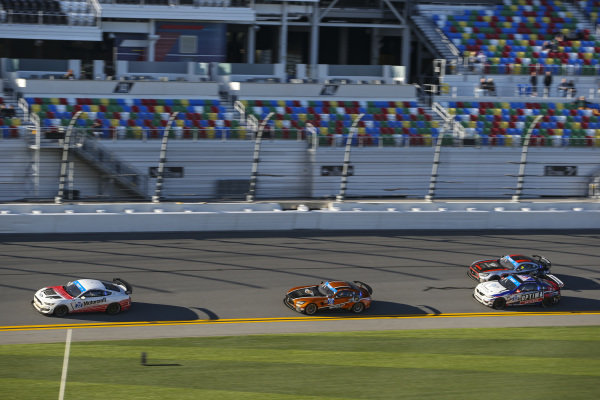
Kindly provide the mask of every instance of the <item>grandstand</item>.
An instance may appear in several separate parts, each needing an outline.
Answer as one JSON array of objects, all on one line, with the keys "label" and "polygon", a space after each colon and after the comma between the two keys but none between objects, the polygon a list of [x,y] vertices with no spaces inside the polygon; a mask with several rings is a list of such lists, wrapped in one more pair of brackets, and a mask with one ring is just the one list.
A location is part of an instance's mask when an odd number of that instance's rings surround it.
[{"label": "grandstand", "polygon": [[[350,195],[361,197],[432,197],[431,185],[438,184],[437,195],[452,197],[511,197],[514,184],[509,180],[492,190],[495,173],[511,177],[524,145],[553,152],[576,151],[580,160],[554,158],[556,170],[577,164],[579,175],[530,187],[528,197],[586,196],[599,170],[593,159],[600,146],[600,41],[597,35],[600,15],[598,1],[525,0],[440,2],[396,0],[279,0],[101,0],[8,0],[0,2],[0,37],[3,109],[0,118],[0,150],[11,152],[10,164],[0,178],[5,190],[0,200],[53,199],[66,151],[70,153],[69,191],[80,199],[149,199],[153,194],[162,138],[170,138],[168,163],[171,177],[161,195],[168,199],[243,199],[252,166],[252,148],[259,131],[267,139],[261,159],[269,170],[259,181],[259,197],[335,197],[343,152],[349,136],[354,158],[363,162],[354,166]],[[466,173],[459,156],[485,164],[491,148],[503,149],[497,166]],[[445,182],[436,180],[441,148],[445,148],[456,169]],[[480,79],[494,79],[495,91],[481,89]],[[212,164],[193,160],[190,152],[214,159]],[[559,91],[560,80],[572,81],[573,91]],[[546,91],[543,78],[547,72],[553,80]],[[536,86],[531,80],[532,71],[540,76]],[[285,166],[284,152],[293,162]],[[542,167],[534,181],[547,172]]]}]

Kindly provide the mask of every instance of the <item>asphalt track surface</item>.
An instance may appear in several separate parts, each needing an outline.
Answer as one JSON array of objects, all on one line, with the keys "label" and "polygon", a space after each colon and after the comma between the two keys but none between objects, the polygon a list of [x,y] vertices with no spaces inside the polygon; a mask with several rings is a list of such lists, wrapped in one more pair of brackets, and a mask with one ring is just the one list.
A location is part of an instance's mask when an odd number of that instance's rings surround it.
[{"label": "asphalt track surface", "polygon": [[[73,328],[73,340],[94,340],[217,335],[457,327],[543,326],[554,325],[600,325],[600,230],[553,233],[523,232],[334,232],[312,231],[292,232],[125,234],[0,236],[0,344],[63,341],[66,329]],[[475,282],[466,276],[467,267],[473,260],[497,257],[507,253],[538,254],[546,256],[553,262],[552,272],[565,282],[561,303],[551,308],[535,306],[515,307],[500,311],[484,307],[472,298]],[[113,316],[101,313],[70,315],[64,318],[46,317],[36,312],[30,304],[34,291],[44,286],[64,284],[71,280],[84,277],[110,280],[118,276],[134,286],[132,310]],[[283,306],[282,299],[287,288],[331,279],[364,281],[373,287],[374,306],[358,317],[344,312],[328,312],[309,318]]]}]

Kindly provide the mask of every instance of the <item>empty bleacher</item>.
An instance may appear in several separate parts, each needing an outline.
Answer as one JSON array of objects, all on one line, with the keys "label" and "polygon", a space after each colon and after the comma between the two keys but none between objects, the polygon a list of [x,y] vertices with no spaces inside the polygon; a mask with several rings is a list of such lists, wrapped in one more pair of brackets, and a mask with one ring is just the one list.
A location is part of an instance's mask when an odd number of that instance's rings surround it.
[{"label": "empty bleacher", "polygon": [[296,138],[299,132],[304,132],[308,124],[312,125],[316,130],[321,144],[334,144],[340,141],[349,134],[352,124],[359,115],[364,114],[357,124],[357,134],[354,138],[354,145],[394,145],[399,140],[406,140],[416,144],[431,143],[431,138],[439,135],[439,123],[415,101],[383,101],[305,100],[241,100],[247,113],[253,115],[259,120],[263,120],[270,112],[274,113],[270,122],[270,128],[274,138]]},{"label": "empty bleacher", "polygon": [[[42,98],[26,97],[30,112],[37,114],[41,122],[42,129],[49,130],[56,127],[66,127],[75,113],[81,111],[75,126],[87,129],[90,133],[95,132],[102,138],[124,138],[137,139],[146,138],[150,139],[162,137],[171,114],[178,112],[171,129],[177,138],[237,138],[240,134],[239,123],[218,100],[204,99],[164,99],[124,98]],[[100,127],[94,127],[94,123],[99,123]]]},{"label": "empty bleacher", "polygon": [[584,106],[575,102],[560,103],[528,102],[483,102],[451,101],[446,104],[450,113],[462,125],[469,136],[478,138],[483,145],[520,145],[523,137],[537,115],[543,115],[542,119],[531,132],[532,138],[530,145],[565,146],[592,146],[600,144],[600,108],[598,104],[589,103]]},{"label": "empty bleacher", "polygon": [[[531,68],[542,68],[556,74],[571,73],[593,75],[597,74],[600,63],[600,42],[595,39],[583,21],[578,20],[574,11],[570,11],[562,1],[544,0],[527,1],[523,0],[505,0],[503,4],[491,8],[480,10],[465,9],[462,14],[434,15],[434,21],[466,57],[474,57],[480,50],[486,55],[488,65],[483,73],[500,74],[505,73],[528,74]],[[551,44],[551,49],[544,48]]]}]

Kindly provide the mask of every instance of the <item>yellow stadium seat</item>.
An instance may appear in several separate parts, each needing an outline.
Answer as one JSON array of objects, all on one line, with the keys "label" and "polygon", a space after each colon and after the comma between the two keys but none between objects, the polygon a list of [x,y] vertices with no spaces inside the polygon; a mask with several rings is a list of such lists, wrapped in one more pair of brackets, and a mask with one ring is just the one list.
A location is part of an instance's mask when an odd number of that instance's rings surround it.
[{"label": "yellow stadium seat", "polygon": [[110,121],[110,126],[114,127],[119,126],[119,119],[112,119],[108,120]]},{"label": "yellow stadium seat", "polygon": [[163,113],[164,111],[164,106],[160,105],[157,105],[154,107],[155,113]]},{"label": "yellow stadium seat", "polygon": [[58,98],[51,98],[50,100],[50,104],[56,105],[60,104],[60,102]]},{"label": "yellow stadium seat", "polygon": [[186,107],[189,106],[189,100],[185,99],[181,99],[179,100],[181,105],[182,106]]},{"label": "yellow stadium seat", "polygon": [[90,106],[90,111],[93,112],[99,112],[100,110],[98,105],[90,105],[89,108]]},{"label": "yellow stadium seat", "polygon": [[110,104],[110,100],[107,98],[100,98],[99,101],[101,105],[108,106]]}]

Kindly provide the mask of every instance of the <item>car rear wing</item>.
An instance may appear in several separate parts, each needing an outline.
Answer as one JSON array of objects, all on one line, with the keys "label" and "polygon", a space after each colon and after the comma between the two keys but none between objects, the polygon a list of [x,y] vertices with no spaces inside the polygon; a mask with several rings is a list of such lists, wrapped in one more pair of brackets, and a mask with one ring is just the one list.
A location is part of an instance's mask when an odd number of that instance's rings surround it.
[{"label": "car rear wing", "polygon": [[357,286],[364,288],[368,291],[369,295],[372,295],[373,291],[371,287],[365,283],[360,281],[354,281],[355,284],[357,284]]},{"label": "car rear wing", "polygon": [[554,282],[561,288],[565,285],[564,284],[560,279],[555,276],[551,274],[546,274],[545,276],[546,278],[551,280]]},{"label": "car rear wing", "polygon": [[127,282],[126,281],[119,278],[115,278],[113,279],[113,283],[114,283],[124,288],[125,288],[125,292],[128,294],[131,294],[133,290],[132,291],[132,286]]}]

